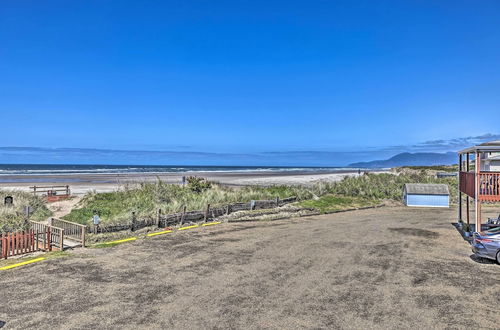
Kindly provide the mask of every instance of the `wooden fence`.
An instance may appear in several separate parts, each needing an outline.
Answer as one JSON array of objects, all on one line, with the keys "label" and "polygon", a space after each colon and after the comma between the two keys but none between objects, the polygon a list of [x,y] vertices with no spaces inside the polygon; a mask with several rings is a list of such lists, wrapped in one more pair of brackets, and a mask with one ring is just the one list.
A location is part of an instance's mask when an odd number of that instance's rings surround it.
[{"label": "wooden fence", "polygon": [[157,226],[161,228],[191,222],[207,221],[212,220],[224,215],[227,215],[234,212],[247,210],[268,209],[277,207],[297,201],[297,197],[289,197],[291,198],[281,199],[277,198],[272,200],[253,200],[247,203],[237,203],[221,206],[211,208],[209,203],[204,210],[198,211],[191,211],[187,212],[186,208],[181,212],[170,214],[162,214],[162,210],[158,210],[156,219],[146,219],[140,220],[136,219],[135,213],[132,214],[130,223],[124,224],[104,226],[100,226],[96,228],[88,228],[86,232],[100,233],[113,232],[125,230],[135,230],[150,226]]},{"label": "wooden fence", "polygon": [[35,237],[35,232],[32,230],[25,231],[12,233],[5,233],[0,236],[0,256],[2,259],[6,259],[11,256],[19,255],[33,252],[38,250],[37,237]]},{"label": "wooden fence", "polygon": [[43,240],[43,251],[51,251],[54,247],[62,251],[64,248],[64,229],[57,227],[48,225],[40,222],[30,221],[31,226],[33,230],[37,233],[48,233],[42,236]]},{"label": "wooden fence", "polygon": [[33,191],[33,195],[40,194],[41,194],[49,196],[53,196],[58,195],[59,192],[63,194],[60,195],[70,196],[70,189],[69,185],[61,185],[59,186],[34,186],[30,187]]},{"label": "wooden fence", "polygon": [[49,219],[49,225],[64,229],[63,236],[80,243],[84,248],[85,242],[86,228],[87,226],[68,221],[60,219],[54,218]]},{"label": "wooden fence", "polygon": [[41,223],[31,222],[32,228],[24,231],[9,233],[4,233],[0,235],[0,258],[6,259],[9,257],[30,253],[42,250],[43,251],[52,251],[53,247],[61,249],[63,246],[63,240],[62,236],[63,230],[59,228],[50,226]]}]

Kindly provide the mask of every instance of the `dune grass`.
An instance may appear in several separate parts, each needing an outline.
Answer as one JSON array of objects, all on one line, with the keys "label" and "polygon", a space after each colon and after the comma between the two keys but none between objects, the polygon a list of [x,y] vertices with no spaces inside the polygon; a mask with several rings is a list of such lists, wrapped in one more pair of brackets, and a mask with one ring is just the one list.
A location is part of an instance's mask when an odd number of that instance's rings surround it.
[{"label": "dune grass", "polygon": [[104,224],[128,223],[131,219],[131,213],[135,211],[138,218],[154,217],[160,207],[163,213],[173,213],[181,211],[184,205],[190,211],[204,209],[207,203],[216,206],[239,202],[247,202],[251,200],[282,198],[296,196],[299,201],[312,200],[300,205],[308,205],[322,211],[374,205],[385,199],[401,201],[402,197],[402,188],[405,183],[444,183],[449,185],[452,201],[457,195],[457,178],[436,178],[425,171],[415,171],[410,173],[393,174],[389,173],[375,174],[368,174],[358,177],[346,177],[342,181],[334,183],[319,183],[312,186],[281,186],[259,187],[255,186],[238,188],[229,187],[213,184],[210,188],[199,191],[192,191],[189,187],[169,184],[159,181],[152,183],[144,183],[134,186],[125,186],[123,190],[107,193],[90,193],[85,196],[76,208],[63,218],[83,224],[89,224],[95,210],[99,213]]},{"label": "dune grass", "polygon": [[347,196],[326,195],[314,200],[307,200],[299,202],[298,205],[305,208],[312,208],[322,213],[338,211],[355,208],[380,205],[380,201],[376,199],[364,198]]},{"label": "dune grass", "polygon": [[[32,206],[33,212],[30,217],[30,220],[41,221],[46,219],[51,215],[51,211],[47,207],[45,201],[40,197],[27,192],[6,190],[0,190],[0,233],[4,232],[24,230],[26,226],[24,211],[24,206]],[[7,196],[13,196],[13,205],[9,206],[4,204],[4,198]]]},{"label": "dune grass", "polygon": [[450,191],[450,200],[456,200],[458,193],[458,179],[453,177],[451,178],[437,178],[432,175],[428,175],[424,170],[417,173],[400,174],[396,175],[387,173],[375,174],[369,174],[358,177],[348,177],[340,182],[329,185],[328,193],[344,196],[349,196],[376,199],[389,199],[398,201],[402,200],[402,190],[405,183],[437,183],[448,184]]},{"label": "dune grass", "polygon": [[215,206],[239,202],[246,202],[251,200],[270,199],[277,197],[283,198],[300,195],[303,199],[312,197],[311,193],[296,187],[289,187],[285,186],[264,188],[258,187],[231,188],[218,185],[214,185],[209,189],[199,192],[195,192],[186,187],[164,183],[160,180],[155,183],[143,183],[137,186],[126,186],[123,190],[107,193],[89,193],[80,201],[78,208],[71,211],[64,219],[84,224],[89,224],[94,211],[98,212],[103,222],[110,224],[115,223],[125,223],[131,220],[131,213],[136,212],[137,216],[141,218],[154,217],[159,208],[165,213],[173,213],[181,211],[184,205],[189,210],[203,210],[208,203]]}]

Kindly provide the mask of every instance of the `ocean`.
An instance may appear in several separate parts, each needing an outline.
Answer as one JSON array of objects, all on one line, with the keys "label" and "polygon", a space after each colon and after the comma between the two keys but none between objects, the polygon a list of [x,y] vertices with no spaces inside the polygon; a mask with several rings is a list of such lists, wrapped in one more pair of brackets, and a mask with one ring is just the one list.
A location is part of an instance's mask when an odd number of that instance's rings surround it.
[{"label": "ocean", "polygon": [[89,174],[114,174],[137,173],[168,173],[191,172],[293,172],[309,172],[314,173],[344,171],[349,170],[349,168],[341,167],[289,167],[267,166],[171,166],[149,165],[54,165],[42,164],[38,165],[34,164],[0,164],[0,176],[39,175],[66,175]]}]

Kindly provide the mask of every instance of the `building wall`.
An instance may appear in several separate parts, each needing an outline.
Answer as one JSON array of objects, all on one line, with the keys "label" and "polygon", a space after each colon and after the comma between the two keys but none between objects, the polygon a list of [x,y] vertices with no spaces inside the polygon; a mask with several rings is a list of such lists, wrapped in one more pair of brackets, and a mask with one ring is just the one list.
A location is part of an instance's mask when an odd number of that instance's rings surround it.
[{"label": "building wall", "polygon": [[489,168],[488,171],[491,171],[500,172],[500,160],[491,160],[489,164]]},{"label": "building wall", "polygon": [[500,172],[500,154],[498,153],[487,153],[482,155],[481,162],[481,171],[487,171]]},{"label": "building wall", "polygon": [[407,206],[413,206],[434,207],[449,207],[449,195],[417,195],[409,194],[405,196],[405,201]]}]

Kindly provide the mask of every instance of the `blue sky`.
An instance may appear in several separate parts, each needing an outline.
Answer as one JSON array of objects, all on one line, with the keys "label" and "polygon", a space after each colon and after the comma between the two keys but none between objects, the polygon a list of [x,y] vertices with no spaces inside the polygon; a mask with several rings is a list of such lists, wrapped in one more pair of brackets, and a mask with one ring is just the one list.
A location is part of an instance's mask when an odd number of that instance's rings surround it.
[{"label": "blue sky", "polygon": [[298,165],[343,165],[350,162],[388,157],[402,151],[456,151],[458,138],[496,137],[500,131],[500,1],[186,1],[37,1],[7,0],[0,3],[0,163],[19,162],[35,163],[70,162],[169,164]]}]

